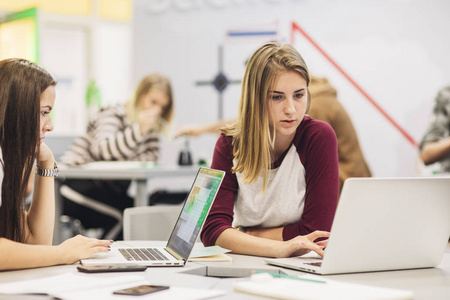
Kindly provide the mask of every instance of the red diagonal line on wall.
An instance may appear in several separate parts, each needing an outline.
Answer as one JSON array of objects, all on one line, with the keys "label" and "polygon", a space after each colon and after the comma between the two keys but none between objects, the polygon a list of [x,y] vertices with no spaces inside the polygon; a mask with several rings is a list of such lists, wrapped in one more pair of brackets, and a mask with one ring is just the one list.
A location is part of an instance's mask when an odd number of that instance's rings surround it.
[{"label": "red diagonal line on wall", "polygon": [[298,31],[337,69],[362,95],[398,130],[414,147],[418,148],[418,143],[397,123],[379,104],[358,85],[338,64],[317,44],[303,29],[294,22],[292,22],[291,33],[291,44],[294,45],[295,31]]}]

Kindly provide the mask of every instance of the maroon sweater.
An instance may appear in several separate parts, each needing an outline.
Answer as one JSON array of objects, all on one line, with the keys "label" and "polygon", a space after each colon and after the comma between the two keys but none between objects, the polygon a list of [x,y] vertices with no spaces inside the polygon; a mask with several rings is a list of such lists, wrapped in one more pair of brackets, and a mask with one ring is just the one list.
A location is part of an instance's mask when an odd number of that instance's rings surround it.
[{"label": "maroon sweater", "polygon": [[[327,123],[305,116],[297,131],[292,143],[296,148],[301,162],[305,170],[306,193],[303,213],[299,222],[285,226],[283,230],[283,240],[288,240],[300,235],[308,234],[316,230],[330,231],[337,205],[339,180],[338,171],[337,141],[334,131]],[[219,235],[225,230],[232,227],[234,202],[238,191],[238,184],[236,175],[231,172],[233,161],[232,138],[221,134],[216,144],[213,157],[212,168],[226,171],[226,175],[213,205],[208,216],[201,234],[201,239],[205,246],[214,245]],[[272,168],[279,168],[289,148],[273,163]]]}]

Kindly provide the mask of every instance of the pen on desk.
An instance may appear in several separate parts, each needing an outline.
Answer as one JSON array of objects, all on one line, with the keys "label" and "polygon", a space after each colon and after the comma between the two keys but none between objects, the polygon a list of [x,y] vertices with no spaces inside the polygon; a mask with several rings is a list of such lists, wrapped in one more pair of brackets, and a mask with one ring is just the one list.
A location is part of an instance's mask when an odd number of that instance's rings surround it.
[{"label": "pen on desk", "polygon": [[326,281],[319,280],[306,278],[300,277],[297,276],[271,272],[261,271],[256,270],[255,273],[256,274],[265,273],[270,275],[274,277],[283,278],[293,279],[298,280],[316,283],[326,284]]}]

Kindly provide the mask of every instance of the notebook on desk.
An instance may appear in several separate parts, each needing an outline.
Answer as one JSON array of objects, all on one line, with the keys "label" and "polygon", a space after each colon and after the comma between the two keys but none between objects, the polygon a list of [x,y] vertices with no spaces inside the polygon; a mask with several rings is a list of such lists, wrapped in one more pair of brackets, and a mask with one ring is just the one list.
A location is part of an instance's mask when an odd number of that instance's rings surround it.
[{"label": "notebook on desk", "polygon": [[181,210],[180,214],[167,243],[166,247],[152,247],[152,245],[137,248],[133,247],[128,248],[112,247],[109,253],[95,255],[93,258],[81,260],[81,264],[89,266],[96,265],[110,265],[133,264],[152,266],[184,266],[187,261],[205,221],[214,200],[225,175],[225,172],[201,167],[198,172],[188,195]]},{"label": "notebook on desk", "polygon": [[442,259],[450,234],[450,178],[426,177],[415,177],[413,178],[352,178],[345,181],[323,259],[318,256],[295,257],[278,259],[267,259],[265,263],[320,274],[333,274],[423,268],[434,267],[438,265]]}]

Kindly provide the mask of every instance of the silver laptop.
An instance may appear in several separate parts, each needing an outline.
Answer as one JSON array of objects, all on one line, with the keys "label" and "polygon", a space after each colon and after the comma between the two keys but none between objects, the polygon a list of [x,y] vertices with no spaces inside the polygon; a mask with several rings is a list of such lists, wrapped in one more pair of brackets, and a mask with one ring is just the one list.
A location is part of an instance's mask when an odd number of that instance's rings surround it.
[{"label": "silver laptop", "polygon": [[441,261],[450,237],[450,177],[415,177],[413,178],[352,178],[345,181],[323,259],[318,256],[310,255],[278,259],[267,259],[265,263],[320,274],[334,274],[436,267]]},{"label": "silver laptop", "polygon": [[187,261],[205,221],[214,200],[225,175],[224,171],[210,169],[201,167],[198,172],[172,232],[166,247],[152,247],[152,246],[136,248],[128,248],[112,247],[110,252],[106,254],[99,254],[89,259],[82,260],[81,263],[88,266],[119,265],[123,264],[130,265],[161,266],[184,266]]}]

